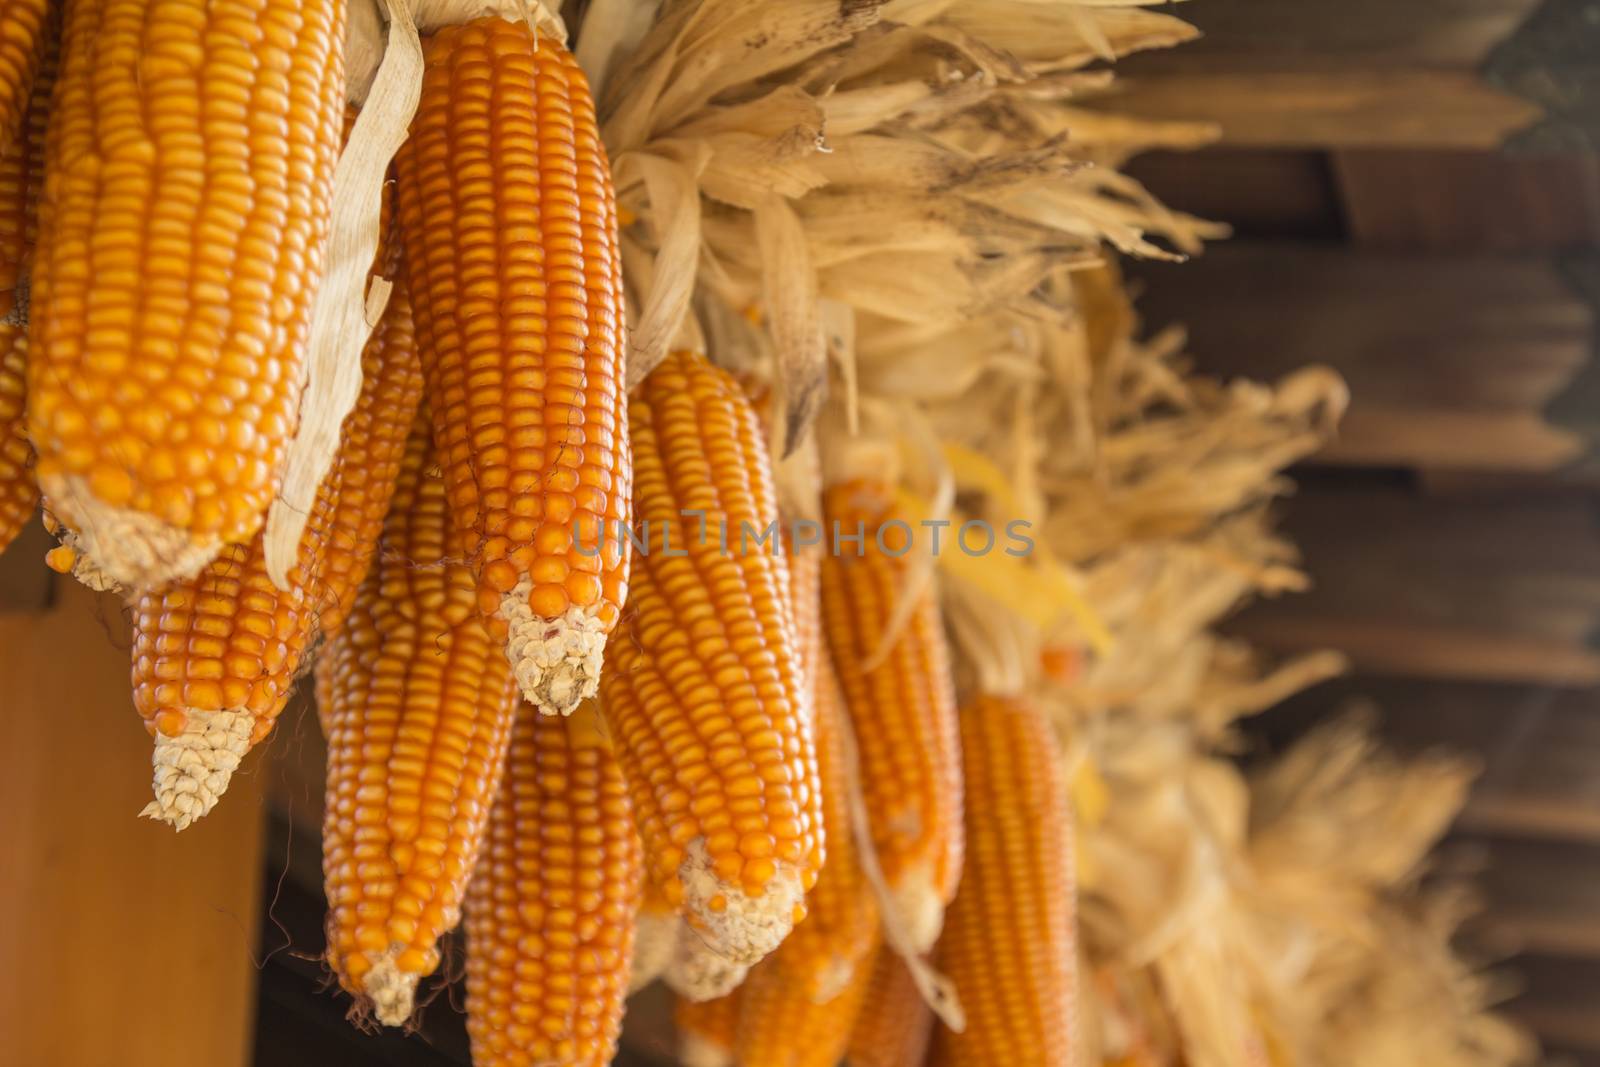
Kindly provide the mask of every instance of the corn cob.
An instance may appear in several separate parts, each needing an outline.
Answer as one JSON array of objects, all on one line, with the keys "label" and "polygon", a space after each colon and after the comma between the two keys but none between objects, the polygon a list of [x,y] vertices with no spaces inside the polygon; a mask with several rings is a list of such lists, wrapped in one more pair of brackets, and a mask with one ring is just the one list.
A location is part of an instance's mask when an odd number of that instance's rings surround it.
[{"label": "corn cob", "polygon": [[925,1060],[933,1025],[933,1013],[918,989],[906,965],[895,952],[885,947],[879,950],[863,1005],[851,1034],[846,1056],[849,1067],[921,1067]]},{"label": "corn cob", "polygon": [[481,624],[471,573],[459,560],[459,539],[450,532],[445,486],[434,468],[425,414],[419,411],[402,463],[376,563],[362,585],[347,622],[320,656],[316,672],[319,713],[328,744],[323,864],[328,901],[327,957],[341,984],[385,1024],[400,1025],[410,1016],[417,981],[439,965],[438,938],[455,926],[497,787],[518,701],[506,658]]},{"label": "corn cob", "polygon": [[5,152],[18,141],[39,65],[46,46],[45,40],[51,20],[51,0],[7,0],[0,8],[0,154]]},{"label": "corn cob", "polygon": [[789,556],[796,617],[808,682],[812,692],[823,821],[828,843],[826,861],[806,902],[808,914],[773,955],[773,966],[790,982],[817,1001],[827,1001],[844,989],[873,946],[879,918],[875,895],[861,867],[852,831],[850,792],[852,785],[848,763],[843,702],[834,670],[823,643],[820,619],[820,577],[823,552],[812,546]]},{"label": "corn cob", "polygon": [[621,286],[615,203],[587,85],[577,63],[559,42],[522,24],[491,17],[441,29],[426,44],[422,99],[408,139],[397,159],[402,217],[424,363],[434,407],[434,429],[457,527],[467,532],[483,610],[494,635],[504,639],[522,692],[544,712],[567,713],[596,691],[604,647],[627,594],[627,543],[618,531],[628,522],[630,470],[624,414]]},{"label": "corn cob", "polygon": [[[30,263],[37,238],[37,206],[43,181],[43,148],[56,69],[55,18],[49,18],[44,27],[43,51],[23,124],[9,147],[0,149],[0,553],[13,541],[38,504],[38,492],[33,470],[33,449],[26,432],[26,388],[27,330],[23,291],[19,285]],[[0,25],[12,15],[0,15]]]},{"label": "corn cob", "polygon": [[[778,518],[770,467],[753,408],[730,376],[691,352],[671,353],[636,392],[629,409],[636,465],[634,510],[652,543],[636,560],[629,618],[610,640],[603,706],[630,784],[651,875],[713,949],[735,963],[751,963],[774,948],[804,914],[803,895],[813,885],[824,854],[816,763],[789,596],[787,568],[775,542],[737,544],[742,525],[761,532]],[[710,522],[725,522],[730,546],[725,552],[715,529],[698,538],[699,522],[682,509],[702,509]]]},{"label": "corn cob", "polygon": [[332,634],[342,624],[372,559],[422,386],[404,285],[397,285],[383,319],[362,353],[362,393],[343,426],[339,452],[318,493],[287,590],[279,590],[268,577],[262,533],[246,545],[230,545],[195,577],[176,581],[138,597],[134,607],[132,678],[135,704],[154,740],[154,800],[142,813],[182,829],[214,807],[246,751],[266,737],[289,698],[306,653],[318,632]]},{"label": "corn cob", "polygon": [[[818,1003],[769,960],[757,966],[742,989],[735,1058],[740,1067],[836,1067],[844,1053],[870,983],[871,968],[858,967],[840,992],[825,1002]],[[877,944],[875,936],[869,940],[869,950]]]},{"label": "corn cob", "polygon": [[[944,908],[959,881],[963,851],[961,771],[954,694],[936,598],[931,590],[922,592],[907,624],[884,655],[878,647],[912,565],[908,554],[894,556],[879,545],[879,531],[886,531],[883,543],[893,550],[893,521],[908,521],[894,511],[892,491],[885,485],[854,480],[827,488],[823,506],[829,527],[847,538],[862,533],[859,556],[847,541],[825,558],[822,581],[824,626],[857,741],[861,783],[871,821],[873,840],[897,913],[916,949],[927,950],[939,936]],[[876,653],[880,657],[870,670],[865,667]]]},{"label": "corn cob", "polygon": [[114,580],[137,591],[194,574],[229,543],[247,543],[264,518],[295,423],[311,300],[319,282],[344,105],[343,0],[69,0],[65,9],[60,71],[47,146],[47,182],[31,288],[28,416],[40,487],[98,565]]},{"label": "corn cob", "polygon": [[684,1067],[734,1067],[734,1052],[741,995],[737,989],[725,996],[703,1001],[695,1001],[681,996],[675,999],[674,1020],[677,1033],[679,1059]]},{"label": "corn cob", "polygon": [[1063,771],[1048,723],[1037,709],[1019,700],[982,697],[960,711],[960,721],[969,801],[967,805],[968,863],[939,946],[939,961],[955,984],[966,1013],[966,1029],[959,1035],[941,1027],[935,1039],[937,1061],[956,1067],[1014,1063],[1051,1067],[1072,1063],[1072,1012],[1075,1001],[1074,887],[1071,848],[1072,823]]},{"label": "corn cob", "polygon": [[543,716],[525,702],[518,710],[505,773],[467,899],[468,967],[467,1004],[473,1063],[481,1067],[518,1067],[535,1064],[564,1067],[602,1067],[613,1059],[620,1029],[642,873],[642,859],[622,777],[591,702],[565,720]]}]

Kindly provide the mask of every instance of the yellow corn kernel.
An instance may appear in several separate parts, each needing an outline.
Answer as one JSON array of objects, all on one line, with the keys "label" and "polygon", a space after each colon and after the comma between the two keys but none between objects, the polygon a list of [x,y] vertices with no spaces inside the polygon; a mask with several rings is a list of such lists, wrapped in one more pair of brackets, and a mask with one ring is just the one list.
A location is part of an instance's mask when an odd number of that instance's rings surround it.
[{"label": "yellow corn kernel", "polygon": [[[837,529],[840,550],[826,555],[822,573],[824,626],[855,734],[860,761],[860,780],[871,822],[873,840],[900,919],[918,950],[927,950],[939,936],[944,910],[960,877],[963,850],[961,763],[953,684],[936,597],[932,589],[923,590],[907,624],[884,654],[879,647],[899,597],[905,595],[912,554],[894,555],[897,515],[890,486],[857,481],[830,486],[825,492],[824,509],[830,535]],[[854,542],[842,540],[862,533],[859,555]]]},{"label": "yellow corn kernel", "polygon": [[428,416],[420,411],[407,443],[376,562],[363,583],[348,619],[318,659],[317,708],[329,744],[322,862],[328,901],[327,958],[340,983],[384,1024],[401,1025],[411,1015],[417,982],[439,965],[438,938],[456,925],[499,780],[518,702],[508,662],[481,622],[471,572],[460,562],[460,539],[451,533],[445,489],[428,443]]},{"label": "yellow corn kernel", "polygon": [[456,525],[466,532],[483,610],[496,637],[504,638],[523,694],[545,712],[567,713],[596,691],[602,655],[627,593],[627,544],[617,531],[628,522],[630,470],[624,420],[623,313],[615,202],[589,90],[576,61],[560,42],[521,23],[490,17],[439,30],[425,45],[425,71],[419,108],[397,162],[401,215],[423,359],[434,410],[434,430]]},{"label": "yellow corn kernel", "polygon": [[468,966],[467,1007],[473,1062],[478,1067],[604,1067],[614,1056],[624,1007],[642,872],[641,852],[619,766],[598,725],[598,714],[591,701],[565,720],[543,716],[527,702],[518,710],[505,770],[467,901]]},{"label": "yellow corn kernel", "polygon": [[319,490],[287,590],[277,588],[268,576],[261,532],[248,545],[230,545],[193,578],[178,580],[136,598],[133,613],[132,685],[136,707],[154,738],[154,800],[143,813],[182,829],[214,807],[246,751],[266,737],[289,698],[307,652],[318,633],[331,634],[343,623],[372,559],[423,385],[404,284],[396,286],[383,319],[362,352],[362,391],[342,426],[339,451]]},{"label": "yellow corn kernel", "polygon": [[902,959],[891,949],[884,947],[878,950],[865,1000],[851,1034],[845,1058],[850,1067],[920,1067],[924,1064],[933,1026],[933,1014]]},{"label": "yellow corn kernel", "polygon": [[828,843],[826,861],[806,902],[807,915],[772,956],[773,966],[797,988],[819,1002],[828,1001],[847,986],[872,949],[879,921],[876,898],[861,866],[852,831],[845,713],[837,679],[823,642],[820,620],[820,575],[823,557],[819,546],[811,546],[789,556],[794,603],[808,686],[811,690],[823,818]]},{"label": "yellow corn kernel", "polygon": [[7,0],[0,8],[0,154],[14,144],[25,121],[24,117],[52,21],[51,0]]},{"label": "yellow corn kernel", "polygon": [[734,1067],[734,1050],[739,1014],[740,992],[736,990],[724,996],[699,1002],[682,996],[676,997],[673,1018],[677,1034],[678,1058],[684,1067]]},{"label": "yellow corn kernel", "polygon": [[[740,529],[762,532],[778,518],[770,465],[754,410],[731,376],[692,352],[671,353],[634,394],[629,411],[635,462],[634,511],[650,544],[635,560],[629,616],[610,641],[602,705],[630,783],[651,876],[717,954],[747,965],[772,950],[804,913],[803,894],[814,885],[823,850],[817,769],[785,566],[775,538],[740,545]],[[682,511],[699,509],[707,515],[704,539],[697,516]],[[718,523],[726,523],[728,546],[724,551]]]},{"label": "yellow corn kernel", "polygon": [[[783,974],[772,959],[755,967],[742,990],[734,1056],[740,1067],[836,1067],[844,1053],[870,984],[871,968],[858,967],[841,991],[821,1004]],[[877,945],[875,936],[868,943],[869,950]]]},{"label": "yellow corn kernel", "polygon": [[40,240],[31,281],[28,417],[40,487],[101,569],[133,591],[194,574],[229,543],[246,543],[264,519],[296,421],[312,296],[318,287],[344,108],[345,3],[327,0],[67,0],[46,161],[47,193],[40,206]]},{"label": "yellow corn kernel", "polygon": [[959,1067],[1012,1063],[1059,1067],[1073,1062],[1071,1022],[1076,1004],[1075,896],[1072,861],[1072,821],[1064,772],[1050,726],[1038,709],[1020,700],[982,697],[959,712],[968,797],[966,812],[968,859],[959,892],[951,906],[937,953],[940,964],[955,985],[966,1015],[966,1029],[959,1035],[941,1027],[935,1038],[937,1062]]}]

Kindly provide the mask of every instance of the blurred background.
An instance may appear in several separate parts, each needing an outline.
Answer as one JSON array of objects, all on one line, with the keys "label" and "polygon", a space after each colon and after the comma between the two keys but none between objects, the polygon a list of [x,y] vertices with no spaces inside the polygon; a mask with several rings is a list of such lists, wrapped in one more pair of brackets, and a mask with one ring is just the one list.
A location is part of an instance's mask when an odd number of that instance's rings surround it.
[{"label": "blurred background", "polygon": [[[1306,363],[1330,364],[1348,379],[1354,399],[1337,444],[1292,473],[1300,488],[1284,509],[1286,533],[1301,547],[1316,590],[1246,609],[1231,628],[1278,653],[1344,648],[1355,670],[1252,722],[1246,760],[1261,757],[1354,703],[1376,709],[1384,738],[1409,751],[1442,744],[1477,754],[1483,772],[1439,862],[1446,871],[1477,871],[1486,906],[1464,935],[1479,958],[1501,961],[1516,991],[1507,1011],[1539,1035],[1551,1064],[1600,1065],[1600,525],[1600,471],[1592,452],[1600,405],[1600,3],[1577,0],[1197,0],[1181,10],[1206,36],[1179,50],[1134,56],[1117,67],[1125,88],[1104,106],[1156,118],[1215,120],[1224,136],[1204,152],[1145,156],[1130,171],[1170,206],[1233,224],[1236,237],[1187,264],[1132,267],[1146,329],[1185,323],[1199,371],[1272,380]],[[0,559],[0,808],[10,815],[0,867],[0,959],[23,962],[0,971],[0,1034],[22,1036],[7,1062],[54,1065],[466,1065],[458,988],[439,994],[415,1035],[364,1036],[351,1028],[321,966],[320,739],[304,701],[287,711],[265,757],[247,761],[228,803],[183,835],[132,817],[148,791],[148,740],[129,714],[123,729],[103,729],[106,714],[127,704],[126,623],[102,600],[38,567],[46,539],[35,529]],[[667,1064],[664,1007],[648,992],[631,1007],[625,1064]],[[21,983],[74,993],[21,1019]]]}]

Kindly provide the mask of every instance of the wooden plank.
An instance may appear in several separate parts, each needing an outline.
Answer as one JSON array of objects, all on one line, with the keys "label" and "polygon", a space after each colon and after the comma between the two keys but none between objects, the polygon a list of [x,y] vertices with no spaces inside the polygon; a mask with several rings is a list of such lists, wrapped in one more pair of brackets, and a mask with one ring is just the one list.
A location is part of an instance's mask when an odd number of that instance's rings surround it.
[{"label": "wooden plank", "polygon": [[1600,157],[1579,154],[1522,156],[1482,152],[1344,151],[1333,154],[1333,165],[1351,240],[1364,245],[1412,250],[1516,253],[1553,252],[1577,246],[1600,247]]},{"label": "wooden plank", "polygon": [[1323,489],[1302,494],[1286,509],[1285,533],[1301,546],[1314,591],[1254,605],[1229,626],[1234,631],[1284,653],[1330,646],[1348,651],[1359,669],[1409,676],[1542,683],[1577,687],[1600,684],[1600,652],[1590,642],[1600,623],[1600,533],[1594,506],[1586,499],[1531,500],[1491,507],[1471,499],[1430,498],[1404,491]]},{"label": "wooden plank", "polygon": [[1199,26],[1204,36],[1181,49],[1143,54],[1126,60],[1133,69],[1252,71],[1294,68],[1340,70],[1352,69],[1475,68],[1515,32],[1536,9],[1541,0],[1411,0],[1405,4],[1387,0],[1300,0],[1292,5],[1265,0],[1208,0],[1176,9],[1178,14]]},{"label": "wooden plank", "polygon": [[[1576,1062],[1588,1064],[1600,1057],[1600,1013],[1595,1012],[1595,1005],[1600,1003],[1600,963],[1589,960],[1534,955],[1508,961],[1504,970],[1522,982],[1523,992],[1506,1006],[1506,1013],[1538,1034],[1546,1045],[1573,1051],[1588,1056]],[[1552,1056],[1541,1062],[1553,1064],[1559,1062]]]},{"label": "wooden plank", "polygon": [[1391,70],[1230,72],[1174,74],[1141,74],[1131,70],[1122,72],[1116,87],[1091,105],[1143,118],[1217,123],[1221,144],[1234,147],[1296,149],[1357,148],[1493,149],[1538,120],[1542,111],[1524,100],[1488,86],[1470,71],[1432,70]]},{"label": "wooden plank", "polygon": [[0,925],[0,1025],[8,1061],[44,1067],[115,1063],[127,1067],[168,1067],[173,1064],[245,1067],[250,1036],[260,873],[261,806],[251,775],[237,777],[224,804],[180,836],[167,826],[136,817],[150,790],[150,743],[131,705],[128,686],[128,634],[117,603],[67,582],[54,608],[41,616],[0,617],[0,677],[5,679],[4,714],[0,714],[0,806],[8,813],[7,852],[0,880],[0,905],[12,920]]},{"label": "wooden plank", "polygon": [[1352,405],[1338,439],[1320,460],[1336,464],[1550,472],[1583,454],[1587,439],[1575,429],[1552,424],[1545,411],[1582,382],[1594,358],[1597,313],[1574,288],[1566,271],[1546,259],[1409,255],[1352,251],[1322,244],[1256,242],[1218,246],[1185,265],[1140,267],[1136,275],[1144,284],[1139,311],[1152,328],[1175,322],[1186,324],[1196,365],[1208,373],[1273,381],[1311,363],[1337,368],[1351,386]]},{"label": "wooden plank", "polygon": [[1600,691],[1536,685],[1469,683],[1364,674],[1343,678],[1299,694],[1262,717],[1257,728],[1278,749],[1315,724],[1359,706],[1374,711],[1385,742],[1408,754],[1439,748],[1477,757],[1482,768],[1456,827],[1479,835],[1518,836],[1600,847]]},{"label": "wooden plank", "polygon": [[1147,153],[1132,160],[1126,171],[1165,203],[1205,218],[1228,223],[1237,238],[1264,238],[1310,240],[1338,240],[1343,234],[1340,197],[1326,152],[1230,149]]},{"label": "wooden plank", "polygon": [[[1303,0],[1290,4],[1256,0],[1211,0],[1181,11],[1202,29],[1203,37],[1180,48],[1132,56],[1117,65],[1124,88],[1106,105],[1154,118],[1219,122],[1225,144],[1261,147],[1494,147],[1541,117],[1541,108],[1486,82],[1479,71],[1516,33],[1540,0],[1346,0]],[[1520,86],[1531,82],[1524,62],[1509,82]]]},{"label": "wooden plank", "polygon": [[1469,923],[1471,938],[1497,954],[1525,953],[1600,961],[1600,849],[1575,846],[1566,842],[1531,841],[1512,838],[1454,839],[1447,851],[1466,857],[1478,868],[1474,881],[1487,902],[1487,909]]}]

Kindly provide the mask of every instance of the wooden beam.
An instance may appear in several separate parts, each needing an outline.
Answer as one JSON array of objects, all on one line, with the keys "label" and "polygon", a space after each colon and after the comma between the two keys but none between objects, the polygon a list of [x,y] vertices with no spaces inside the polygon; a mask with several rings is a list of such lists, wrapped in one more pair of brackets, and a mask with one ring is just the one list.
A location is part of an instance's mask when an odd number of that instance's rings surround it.
[{"label": "wooden beam", "polygon": [[1385,147],[1493,149],[1540,118],[1542,112],[1532,104],[1486,85],[1471,71],[1297,71],[1167,74],[1139,74],[1136,69],[1123,73],[1118,84],[1095,105],[1150,120],[1212,122],[1220,128],[1222,145],[1254,148],[1381,148]]},{"label": "wooden beam", "polygon": [[150,742],[130,704],[127,630],[117,602],[64,581],[57,604],[41,615],[0,617],[0,678],[6,679],[0,726],[0,807],[8,816],[5,869],[0,876],[0,907],[9,918],[0,929],[0,1028],[8,1062],[54,1067],[114,1063],[127,1067],[167,1067],[174,1064],[245,1067],[253,1015],[261,834],[261,805],[251,775],[237,776],[224,803],[184,834],[137,816],[150,790]]},{"label": "wooden beam", "polygon": [[[1600,1016],[1594,1009],[1600,1001],[1600,961],[1536,955],[1529,955],[1508,961],[1503,970],[1523,983],[1521,993],[1506,1006],[1506,1013],[1538,1034],[1550,1053],[1553,1047],[1589,1054],[1581,1063],[1593,1063],[1600,1057]],[[1561,1064],[1571,1062],[1551,1056],[1542,1063]]]},{"label": "wooden beam", "polygon": [[1414,251],[1489,253],[1553,253],[1579,246],[1600,247],[1600,157],[1579,154],[1522,156],[1488,152],[1344,151],[1334,153],[1332,162],[1351,240],[1366,246]]},{"label": "wooden beam", "polygon": [[1230,625],[1231,630],[1284,653],[1330,646],[1348,651],[1358,669],[1425,678],[1491,680],[1583,687],[1600,684],[1600,653],[1590,641],[1600,623],[1600,531],[1594,506],[1586,499],[1527,500],[1514,504],[1426,497],[1402,491],[1324,489],[1304,493],[1286,509],[1285,533],[1300,545],[1316,587],[1311,592],[1254,605]]},{"label": "wooden beam", "polygon": [[1237,238],[1317,240],[1339,240],[1343,232],[1340,196],[1326,152],[1233,149],[1221,148],[1203,151],[1167,151],[1142,154],[1128,164],[1126,171],[1164,202],[1201,217],[1227,222]]},{"label": "wooden beam", "polygon": [[1555,470],[1584,454],[1588,442],[1579,429],[1553,423],[1545,410],[1581,384],[1593,364],[1597,333],[1596,312],[1573,285],[1569,272],[1547,259],[1408,255],[1352,251],[1329,245],[1261,242],[1218,246],[1185,265],[1141,267],[1140,312],[1153,329],[1174,322],[1186,324],[1198,368],[1209,373],[1274,381],[1307,364],[1329,364],[1347,378],[1353,403],[1337,440],[1318,461],[1351,466],[1412,466],[1440,469],[1542,472]]},{"label": "wooden beam", "polygon": [[[1117,66],[1123,89],[1105,105],[1151,118],[1204,120],[1221,124],[1225,144],[1258,147],[1494,147],[1543,116],[1542,108],[1484,79],[1480,69],[1508,43],[1538,6],[1538,0],[1305,0],[1288,4],[1246,0],[1210,0],[1182,11],[1204,31],[1201,39],[1180,48],[1129,57]],[[1524,87],[1539,64],[1531,59],[1501,83]]]}]

